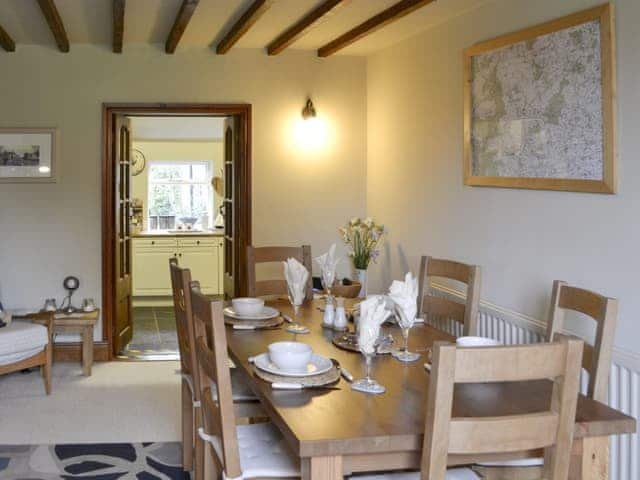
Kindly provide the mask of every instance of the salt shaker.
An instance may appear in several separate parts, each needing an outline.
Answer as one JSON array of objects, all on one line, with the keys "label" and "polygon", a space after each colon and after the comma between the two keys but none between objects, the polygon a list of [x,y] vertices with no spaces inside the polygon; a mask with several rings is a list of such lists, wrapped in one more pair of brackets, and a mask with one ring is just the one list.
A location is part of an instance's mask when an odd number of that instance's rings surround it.
[{"label": "salt shaker", "polygon": [[347,318],[345,309],[344,304],[344,298],[339,296],[336,300],[336,308],[333,328],[338,331],[343,331],[347,329]]},{"label": "salt shaker", "polygon": [[328,328],[333,328],[334,324],[334,319],[335,315],[334,306],[330,297],[327,295],[325,306],[322,325]]}]

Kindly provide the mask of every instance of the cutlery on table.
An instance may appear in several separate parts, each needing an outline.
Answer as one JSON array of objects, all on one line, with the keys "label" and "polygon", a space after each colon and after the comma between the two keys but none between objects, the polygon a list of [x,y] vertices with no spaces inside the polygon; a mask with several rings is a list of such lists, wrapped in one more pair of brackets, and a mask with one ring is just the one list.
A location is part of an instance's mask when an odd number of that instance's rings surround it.
[{"label": "cutlery on table", "polygon": [[282,319],[288,323],[293,323],[293,321],[289,316],[285,314],[281,314]]},{"label": "cutlery on table", "polygon": [[279,382],[275,382],[271,384],[273,390],[307,390],[311,389],[318,390],[340,390],[340,387],[335,386],[331,385],[313,385],[307,386],[299,383]]},{"label": "cutlery on table", "polygon": [[354,379],[353,375],[347,370],[341,366],[337,360],[332,358],[331,360],[335,366],[339,371],[341,375],[347,382],[351,383],[355,380]]},{"label": "cutlery on table", "polygon": [[233,325],[233,330],[273,330],[278,329],[281,327],[277,325],[275,326],[269,326],[261,327],[263,326],[243,325]]}]

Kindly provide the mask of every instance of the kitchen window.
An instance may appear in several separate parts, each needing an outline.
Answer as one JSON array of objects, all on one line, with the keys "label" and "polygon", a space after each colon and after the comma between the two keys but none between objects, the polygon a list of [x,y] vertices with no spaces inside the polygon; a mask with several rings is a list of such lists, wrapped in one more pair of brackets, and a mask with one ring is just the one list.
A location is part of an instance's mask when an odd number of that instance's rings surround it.
[{"label": "kitchen window", "polygon": [[211,163],[204,161],[177,161],[175,162],[151,162],[149,167],[148,186],[148,212],[149,218],[148,225],[151,230],[171,230],[190,227],[197,230],[208,228],[212,217],[213,196],[211,184]]}]

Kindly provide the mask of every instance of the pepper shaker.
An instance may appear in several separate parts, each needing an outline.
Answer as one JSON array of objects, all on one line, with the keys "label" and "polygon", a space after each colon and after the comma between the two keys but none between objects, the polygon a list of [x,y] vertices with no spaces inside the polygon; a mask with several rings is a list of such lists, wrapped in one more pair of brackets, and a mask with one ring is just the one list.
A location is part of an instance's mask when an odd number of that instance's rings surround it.
[{"label": "pepper shaker", "polygon": [[336,308],[333,329],[339,331],[343,331],[347,329],[347,318],[345,309],[344,304],[344,298],[339,296],[336,300]]},{"label": "pepper shaker", "polygon": [[333,302],[329,296],[327,296],[325,306],[322,325],[324,327],[333,328],[334,324],[335,313],[334,308]]}]

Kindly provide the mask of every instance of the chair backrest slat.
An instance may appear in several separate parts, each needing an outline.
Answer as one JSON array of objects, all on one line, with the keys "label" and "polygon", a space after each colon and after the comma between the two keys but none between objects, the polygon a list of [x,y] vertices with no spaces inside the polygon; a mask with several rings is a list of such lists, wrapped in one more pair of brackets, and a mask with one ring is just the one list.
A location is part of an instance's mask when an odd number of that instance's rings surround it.
[{"label": "chair backrest slat", "polygon": [[474,383],[520,381],[532,380],[544,378],[552,378],[559,375],[562,370],[565,360],[566,350],[559,343],[546,343],[538,345],[527,345],[463,348],[458,349],[456,359],[454,383]]},{"label": "chair backrest slat", "polygon": [[256,264],[262,264],[286,261],[289,258],[294,258],[303,264],[309,272],[309,280],[307,286],[306,299],[310,299],[313,297],[312,286],[312,274],[311,247],[307,245],[300,247],[261,247],[247,246],[247,295],[251,297],[256,297],[276,295],[287,295],[287,285],[285,280],[281,279],[256,280]]},{"label": "chair backrest slat", "polygon": [[[520,345],[511,347],[459,348],[452,344],[440,343],[435,344],[429,389],[421,474],[423,479],[445,480],[448,454],[478,454],[515,452],[543,448],[548,462],[545,466],[545,480],[557,480],[567,478],[579,388],[580,367],[583,341],[559,335],[553,344]],[[552,379],[554,383],[548,408],[540,412],[492,417],[451,417],[455,383],[504,382],[538,380]]]},{"label": "chair backrest slat", "polygon": [[191,274],[189,269],[180,267],[176,258],[171,258],[169,261],[171,280],[174,311],[180,356],[181,368],[184,373],[191,375],[194,385],[194,398],[199,401],[199,394],[200,380],[196,366],[195,339],[191,298],[188,290],[191,280]]},{"label": "chair backrest slat", "polygon": [[598,401],[607,402],[610,365],[617,318],[618,303],[616,299],[606,297],[594,292],[568,285],[565,281],[555,280],[553,286],[552,297],[547,330],[547,340],[553,340],[555,333],[563,333],[566,310],[570,310],[580,313],[592,319],[596,324],[596,331],[594,345],[585,345],[582,365],[589,374],[588,396]]},{"label": "chair backrest slat", "polygon": [[200,292],[199,285],[193,281],[190,290],[192,302],[194,322],[196,337],[196,348],[198,365],[201,377],[201,403],[203,419],[203,426],[205,433],[220,440],[222,458],[220,458],[226,477],[231,478],[240,477],[242,473],[239,458],[239,452],[227,349],[226,332],[224,322],[222,301],[212,301]]},{"label": "chair backrest slat", "polygon": [[[477,320],[480,298],[481,270],[479,266],[465,264],[449,260],[437,259],[427,256],[422,256],[419,277],[418,316],[431,315],[455,320],[463,325],[463,335],[477,335]],[[467,285],[466,300],[463,305],[447,299],[443,299],[429,294],[429,281],[431,277],[445,278],[463,283]]]}]

